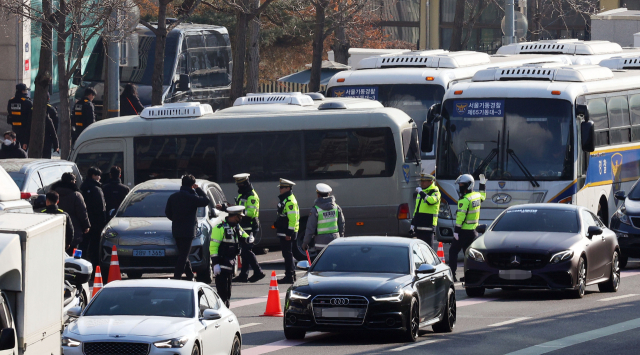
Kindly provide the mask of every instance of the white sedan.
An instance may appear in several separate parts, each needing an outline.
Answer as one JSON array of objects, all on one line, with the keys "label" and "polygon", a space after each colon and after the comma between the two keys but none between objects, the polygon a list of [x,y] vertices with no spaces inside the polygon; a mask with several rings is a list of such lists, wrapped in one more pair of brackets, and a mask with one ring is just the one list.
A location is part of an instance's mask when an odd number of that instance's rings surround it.
[{"label": "white sedan", "polygon": [[239,355],[241,350],[241,335],[238,321],[234,313],[226,307],[212,288],[205,284],[186,281],[150,279],[148,280],[131,280],[111,282],[98,293],[83,312],[78,308],[74,308],[69,311],[70,316],[79,317],[63,331],[62,343],[63,355],[112,355],[117,354],[138,355],[168,354],[207,355]]}]

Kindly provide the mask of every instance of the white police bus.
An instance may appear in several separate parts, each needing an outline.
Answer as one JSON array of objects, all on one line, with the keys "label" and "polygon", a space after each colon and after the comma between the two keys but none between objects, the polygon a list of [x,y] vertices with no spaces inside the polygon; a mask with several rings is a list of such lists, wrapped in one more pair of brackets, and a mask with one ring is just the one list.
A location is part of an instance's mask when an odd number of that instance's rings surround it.
[{"label": "white police bus", "polygon": [[616,191],[624,189],[639,177],[640,143],[640,72],[628,71],[615,71],[599,66],[564,66],[556,64],[545,64],[503,68],[495,68],[478,71],[471,82],[455,84],[446,94],[441,107],[435,109],[442,115],[430,114],[430,120],[439,121],[439,132],[437,145],[436,172],[443,199],[438,229],[441,239],[447,240],[453,230],[458,197],[454,181],[460,174],[471,174],[477,179],[481,173],[488,177],[487,197],[482,206],[481,223],[489,224],[507,207],[518,204],[544,202],[577,204],[590,208],[606,225],[616,205],[613,196]]},{"label": "white police bus", "polygon": [[623,48],[617,43],[606,41],[586,41],[575,39],[557,39],[555,40],[546,40],[516,43],[505,45],[499,48],[495,54],[500,55],[540,54],[549,55],[567,55],[574,65],[581,65],[598,64],[603,60],[618,56],[635,54],[640,56],[640,48]]},{"label": "white police bus", "polygon": [[[385,108],[378,102],[362,99],[333,99],[314,94],[315,99],[299,93],[249,95],[238,99],[235,106],[213,113],[208,105],[193,103],[168,104],[144,109],[142,116],[129,116],[100,121],[83,131],[76,142],[70,157],[83,173],[94,164],[106,172],[113,164],[123,168],[123,183],[131,186],[155,178],[177,178],[186,173],[220,184],[227,199],[235,198],[237,191],[232,175],[239,173],[250,173],[252,182],[261,199],[260,218],[262,229],[261,248],[280,244],[272,225],[275,220],[279,192],[276,186],[281,177],[297,183],[293,190],[301,208],[300,236],[304,235],[305,221],[316,197],[315,185],[322,182],[330,185],[346,217],[346,235],[408,235],[415,191],[420,171],[420,159],[416,124],[402,111],[392,108]],[[302,251],[297,249],[296,258],[304,259]]]}]

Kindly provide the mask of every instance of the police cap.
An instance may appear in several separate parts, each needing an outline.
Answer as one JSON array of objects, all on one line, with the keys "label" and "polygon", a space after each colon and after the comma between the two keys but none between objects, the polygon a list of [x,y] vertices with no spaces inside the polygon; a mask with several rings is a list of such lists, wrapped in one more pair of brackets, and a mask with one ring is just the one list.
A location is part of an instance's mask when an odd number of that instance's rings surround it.
[{"label": "police cap", "polygon": [[232,207],[227,207],[226,212],[227,212],[229,216],[236,215],[244,216],[245,214],[245,207],[243,206],[230,206]]},{"label": "police cap", "polygon": [[433,175],[429,174],[421,174],[420,181],[435,181],[435,177]]},{"label": "police cap", "polygon": [[28,90],[27,85],[23,83],[20,83],[16,85],[16,91],[23,91]]},{"label": "police cap", "polygon": [[324,194],[328,194],[332,192],[332,188],[328,185],[323,183],[320,183],[316,185],[316,192]]},{"label": "police cap", "polygon": [[291,187],[296,185],[295,183],[291,181],[286,179],[280,178],[280,182],[278,186],[281,187]]},{"label": "police cap", "polygon": [[232,177],[235,179],[235,183],[238,184],[242,183],[248,180],[250,176],[250,174],[246,173],[240,173],[242,174],[237,174]]}]

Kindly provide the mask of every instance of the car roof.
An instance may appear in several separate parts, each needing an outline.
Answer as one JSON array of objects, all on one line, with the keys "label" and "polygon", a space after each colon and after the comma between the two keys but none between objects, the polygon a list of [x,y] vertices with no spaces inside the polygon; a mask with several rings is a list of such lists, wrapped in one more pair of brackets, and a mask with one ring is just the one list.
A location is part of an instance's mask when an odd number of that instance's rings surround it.
[{"label": "car roof", "polygon": [[330,245],[372,245],[395,246],[409,246],[417,241],[414,239],[402,237],[376,236],[353,236],[355,237],[343,238],[339,238],[333,241]]},{"label": "car roof", "polygon": [[[134,191],[143,190],[157,190],[172,191],[176,191],[180,190],[181,184],[181,179],[152,179],[144,182],[138,185],[133,189]],[[200,186],[213,185],[220,187],[217,184],[206,180],[197,179],[196,184]]]},{"label": "car roof", "polygon": [[4,159],[0,160],[0,165],[8,172],[18,172],[26,174],[29,170],[42,168],[45,167],[50,166],[71,165],[75,165],[75,163],[70,161],[60,159],[34,159],[28,158],[26,159]]},{"label": "car roof", "polygon": [[517,209],[530,209],[535,208],[542,209],[565,210],[569,210],[578,211],[584,208],[583,207],[574,205],[557,203],[537,203],[535,204],[525,204],[512,206],[506,209],[508,210]]},{"label": "car roof", "polygon": [[196,282],[183,280],[163,279],[142,279],[138,280],[120,280],[113,282],[111,282],[104,286],[104,288],[131,287],[147,287],[165,288],[188,289],[195,289],[206,285],[203,283]]}]

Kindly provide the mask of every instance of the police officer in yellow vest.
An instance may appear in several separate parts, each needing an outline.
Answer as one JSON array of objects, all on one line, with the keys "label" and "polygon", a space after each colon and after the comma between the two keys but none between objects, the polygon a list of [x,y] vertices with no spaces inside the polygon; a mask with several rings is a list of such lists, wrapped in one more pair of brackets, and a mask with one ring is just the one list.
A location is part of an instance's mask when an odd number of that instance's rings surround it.
[{"label": "police officer in yellow vest", "polygon": [[73,131],[72,138],[74,142],[84,129],[86,129],[91,124],[96,122],[94,106],[92,102],[95,98],[97,94],[93,88],[86,88],[84,92],[84,97],[76,102],[74,106],[74,111],[71,122]]},{"label": "police officer in yellow vest", "polygon": [[345,230],[345,219],[341,207],[335,203],[335,197],[331,196],[332,188],[328,185],[320,182],[316,187],[317,198],[313,206],[310,211],[307,221],[304,239],[302,244],[302,248],[309,251],[310,257],[312,260],[333,240],[344,236]]},{"label": "police officer in yellow vest", "polygon": [[[479,221],[481,204],[486,198],[486,184],[487,180],[483,174],[479,175],[480,183],[479,192],[474,192],[474,177],[469,174],[465,174],[458,177],[456,181],[460,198],[458,202],[458,208],[456,218],[456,225],[454,231],[454,240],[451,245],[449,251],[449,265],[453,274],[454,281],[458,281],[456,277],[456,273],[458,258],[458,254],[461,250],[465,253],[467,249],[478,236],[476,229]],[[464,277],[459,280],[464,281]]]},{"label": "police officer in yellow vest", "polygon": [[415,235],[418,239],[422,240],[432,247],[434,229],[437,225],[438,216],[441,197],[439,189],[435,184],[435,176],[428,174],[421,174],[420,183],[421,186],[416,189],[417,195],[413,219],[412,218],[410,233]]},{"label": "police officer in yellow vest", "polygon": [[280,201],[277,206],[277,218],[274,224],[277,234],[280,239],[281,248],[285,263],[285,277],[277,281],[283,284],[290,284],[295,282],[296,278],[294,261],[292,251],[293,246],[296,240],[299,229],[299,207],[296,199],[292,192],[292,187],[296,185],[294,182],[281,178],[279,186],[280,194],[278,197]]},{"label": "police officer in yellow vest", "polygon": [[19,146],[26,151],[28,148],[32,117],[33,105],[31,100],[28,95],[28,88],[24,83],[16,84],[16,89],[15,96],[9,100],[7,110],[7,123],[11,126],[11,130],[16,133]]},{"label": "police officer in yellow vest", "polygon": [[228,308],[231,295],[232,278],[237,256],[240,255],[240,239],[247,239],[247,242],[252,243],[254,238],[246,233],[240,225],[240,221],[245,214],[245,206],[232,206],[225,209],[228,214],[224,221],[216,226],[212,231],[211,237],[210,248],[211,263],[214,267],[215,282],[218,294]]}]

